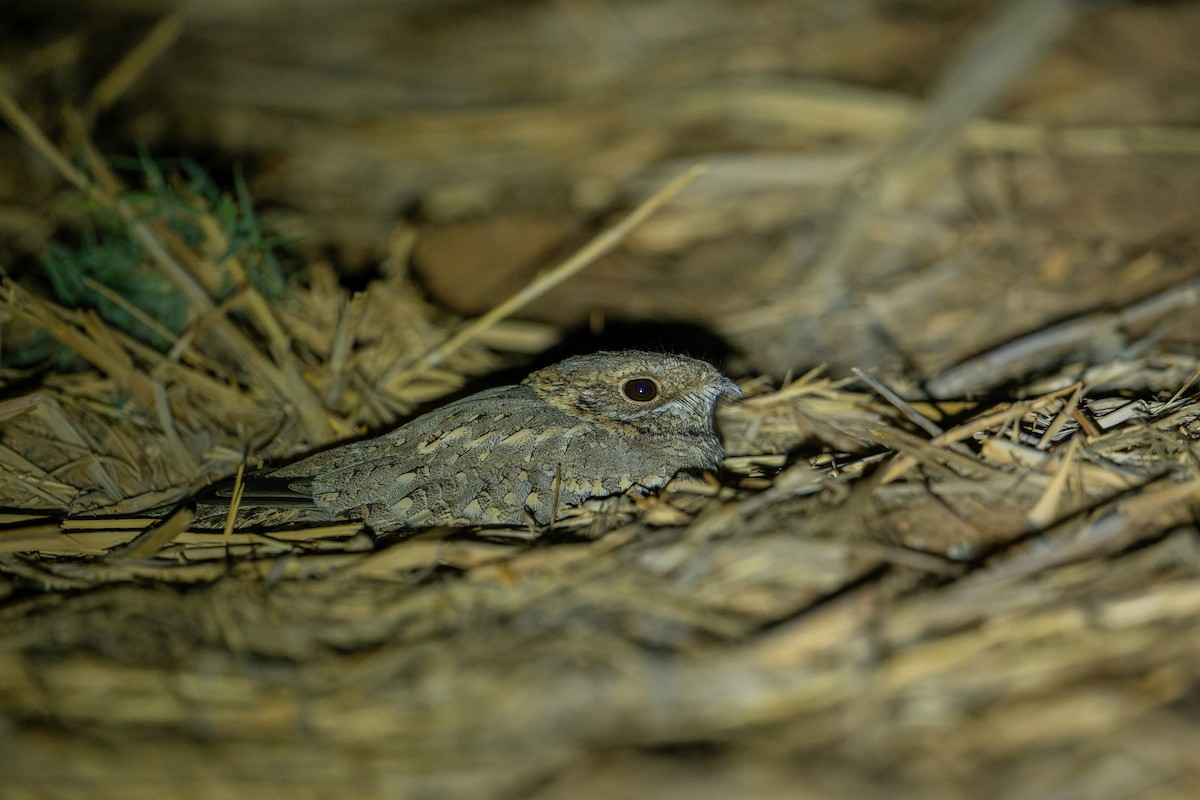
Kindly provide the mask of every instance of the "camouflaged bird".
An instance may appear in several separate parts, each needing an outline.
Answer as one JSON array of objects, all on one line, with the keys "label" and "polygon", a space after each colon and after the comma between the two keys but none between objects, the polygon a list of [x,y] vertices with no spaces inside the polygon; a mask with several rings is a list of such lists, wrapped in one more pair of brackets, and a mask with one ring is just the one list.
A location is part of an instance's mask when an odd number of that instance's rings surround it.
[{"label": "camouflaged bird", "polygon": [[249,480],[243,502],[252,507],[306,505],[312,513],[300,515],[307,520],[361,519],[378,532],[444,525],[546,526],[565,510],[588,499],[626,493],[646,494],[660,487],[681,471],[715,470],[722,461],[722,447],[714,428],[714,408],[724,396],[740,397],[740,388],[706,362],[687,357],[623,350],[572,357],[535,372],[518,385],[496,388],[471,395],[417,418],[384,435],[336,447],[264,474],[275,490],[258,491]]}]

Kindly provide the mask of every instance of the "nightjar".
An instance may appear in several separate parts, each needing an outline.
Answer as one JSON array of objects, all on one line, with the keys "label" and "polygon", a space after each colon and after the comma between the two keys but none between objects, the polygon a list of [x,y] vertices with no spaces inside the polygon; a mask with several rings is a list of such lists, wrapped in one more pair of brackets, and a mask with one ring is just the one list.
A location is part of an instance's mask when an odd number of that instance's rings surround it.
[{"label": "nightjar", "polygon": [[644,494],[661,487],[680,471],[713,470],[722,462],[722,447],[714,428],[714,409],[721,398],[741,396],[739,387],[706,362],[682,356],[623,350],[575,356],[530,374],[521,384],[491,389],[458,400],[415,419],[383,435],[335,447],[248,480],[244,506],[307,506],[306,520],[363,520],[378,532],[443,525],[544,526],[585,500],[628,492]]}]

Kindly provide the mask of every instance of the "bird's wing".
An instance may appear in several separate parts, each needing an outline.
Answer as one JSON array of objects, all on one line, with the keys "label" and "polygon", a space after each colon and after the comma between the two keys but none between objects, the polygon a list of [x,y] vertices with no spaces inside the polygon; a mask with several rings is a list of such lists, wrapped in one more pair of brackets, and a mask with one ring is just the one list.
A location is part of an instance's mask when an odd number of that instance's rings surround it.
[{"label": "bird's wing", "polygon": [[321,453],[288,468],[290,473],[306,475],[292,482],[293,488],[310,491],[315,502],[335,514],[370,505],[394,506],[419,491],[423,505],[439,499],[453,506],[460,496],[467,505],[471,495],[510,477],[504,466],[526,460],[537,445],[563,426],[550,417],[566,416],[536,400],[528,386],[510,386],[471,396],[418,418],[388,434]]},{"label": "bird's wing", "polygon": [[304,485],[303,479],[325,475],[401,452],[407,443],[449,424],[463,425],[481,417],[478,406],[489,407],[493,403],[513,399],[514,391],[524,387],[507,386],[484,391],[455,401],[418,417],[384,434],[344,444],[319,452],[286,466],[269,471],[270,478],[298,479],[293,482],[298,489]]}]

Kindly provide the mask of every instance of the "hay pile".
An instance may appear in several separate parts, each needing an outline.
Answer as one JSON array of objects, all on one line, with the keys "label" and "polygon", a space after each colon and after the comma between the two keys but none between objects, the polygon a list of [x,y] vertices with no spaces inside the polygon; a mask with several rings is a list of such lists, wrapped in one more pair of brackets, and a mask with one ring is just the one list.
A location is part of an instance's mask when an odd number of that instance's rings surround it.
[{"label": "hay pile", "polygon": [[[444,107],[404,112],[412,154],[442,142],[447,165],[461,151],[476,172],[429,161],[407,188],[425,201],[421,218],[332,225],[345,263],[366,252],[381,266],[364,281],[343,275],[334,250],[271,240],[243,183],[215,193],[189,164],[116,164],[95,145],[95,121],[163,52],[193,59],[213,20],[168,16],[149,28],[77,112],[37,105],[33,74],[71,48],[34,50],[0,86],[0,105],[33,186],[55,186],[0,213],[7,272],[0,294],[4,395],[0,405],[0,772],[11,797],[998,797],[1192,797],[1200,783],[1196,702],[1200,678],[1200,355],[1195,216],[1173,215],[1154,230],[1088,225],[1117,218],[1118,189],[1157,176],[1177,206],[1199,208],[1195,125],[1095,126],[1051,130],[1034,112],[1051,96],[1027,88],[1029,119],[979,120],[962,87],[998,95],[996,53],[1039,64],[1057,34],[1085,50],[1098,25],[1121,48],[1135,31],[1200,30],[1196,13],[1174,5],[1083,20],[1056,3],[1023,3],[993,21],[930,12],[889,41],[900,53],[927,46],[948,19],[976,46],[938,76],[926,107],[840,87],[813,123],[788,104],[819,95],[757,83],[740,98],[743,128],[717,126],[702,159],[653,137],[622,139],[599,112],[542,116],[520,102],[477,108],[451,127]],[[737,346],[726,366],[747,394],[719,418],[728,456],[721,476],[675,482],[655,497],[598,503],[555,532],[489,530],[379,536],[357,524],[209,532],[190,529],[189,496],[220,478],[394,423],[455,393],[516,376],[569,350],[634,343],[611,335],[612,298],[632,316],[703,324]],[[692,33],[672,40],[630,103],[675,133],[730,112],[687,56],[704,41],[700,13]],[[505,115],[546,156],[613,137],[587,164],[551,160],[530,182],[588,219],[562,238],[505,189],[496,117]],[[493,235],[505,219],[546,272],[531,280],[518,265],[472,300],[470,269],[435,286],[439,264]],[[518,37],[510,22],[414,4],[403,12],[432,25],[476,21],[463,36]],[[860,178],[827,216],[813,216],[795,187]],[[30,252],[73,234],[69,274],[28,270]],[[209,133],[223,147],[260,111],[241,94]],[[140,254],[120,291],[81,265],[112,266],[127,246]],[[782,153],[770,120],[808,131],[817,154]],[[631,323],[625,332],[667,347],[693,334]],[[564,81],[606,86],[611,74],[585,59]],[[763,5],[783,20],[803,6],[821,42],[817,1]],[[291,153],[308,153],[320,137],[296,117]],[[323,168],[363,169],[305,161],[296,171],[320,185]],[[770,54],[747,49],[741,69],[768,69]],[[482,298],[491,310],[471,320],[452,312]],[[561,4],[593,21],[605,4]],[[752,265],[734,281],[721,259]],[[721,149],[739,136],[753,151]],[[689,89],[665,92],[671,74]]]}]

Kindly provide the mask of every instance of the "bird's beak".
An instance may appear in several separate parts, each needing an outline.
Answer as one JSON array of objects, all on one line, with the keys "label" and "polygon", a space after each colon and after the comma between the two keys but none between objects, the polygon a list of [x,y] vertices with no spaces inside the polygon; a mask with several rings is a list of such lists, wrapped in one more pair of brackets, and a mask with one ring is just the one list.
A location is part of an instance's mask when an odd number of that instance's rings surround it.
[{"label": "bird's beak", "polygon": [[729,378],[723,376],[715,381],[714,385],[718,392],[718,399],[727,396],[734,398],[742,398],[743,392],[739,386]]}]

